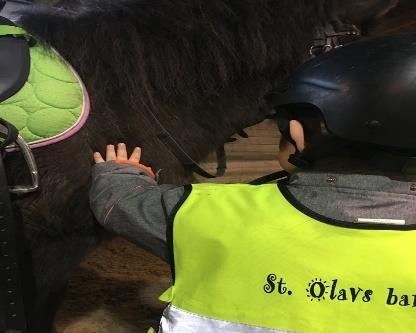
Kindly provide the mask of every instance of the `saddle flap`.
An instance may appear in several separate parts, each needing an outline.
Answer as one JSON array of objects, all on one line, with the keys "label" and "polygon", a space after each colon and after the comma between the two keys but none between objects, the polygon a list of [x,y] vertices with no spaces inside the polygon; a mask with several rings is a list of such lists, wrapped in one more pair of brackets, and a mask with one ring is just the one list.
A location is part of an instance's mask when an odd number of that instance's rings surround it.
[{"label": "saddle flap", "polygon": [[[1,102],[12,96],[23,87],[28,78],[30,67],[30,60],[29,47],[27,41],[22,38],[17,38],[6,35],[4,36],[0,36],[0,102]],[[3,20],[0,20],[0,24],[4,24]],[[10,25],[6,23],[5,25]]]}]

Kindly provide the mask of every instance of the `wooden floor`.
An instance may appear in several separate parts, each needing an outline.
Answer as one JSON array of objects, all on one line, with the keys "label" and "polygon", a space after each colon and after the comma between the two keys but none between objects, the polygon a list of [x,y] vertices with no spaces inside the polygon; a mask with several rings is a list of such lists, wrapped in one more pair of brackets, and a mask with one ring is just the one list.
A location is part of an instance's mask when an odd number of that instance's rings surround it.
[{"label": "wooden floor", "polygon": [[416,32],[416,0],[400,0],[399,5],[390,12],[384,17],[376,23],[372,25],[369,29],[369,35],[371,36],[393,34],[397,33]]},{"label": "wooden floor", "polygon": [[[227,169],[224,176],[214,179],[209,180],[199,176],[195,177],[198,182],[235,183],[243,183],[267,174],[280,170],[282,170],[277,160],[278,148],[280,137],[277,127],[274,122],[269,119],[255,126],[250,127],[245,130],[249,137],[247,138],[242,138],[237,135],[233,136],[237,141],[225,144],[227,163]],[[208,171],[215,173],[217,165],[215,153],[211,153],[200,165]]]}]

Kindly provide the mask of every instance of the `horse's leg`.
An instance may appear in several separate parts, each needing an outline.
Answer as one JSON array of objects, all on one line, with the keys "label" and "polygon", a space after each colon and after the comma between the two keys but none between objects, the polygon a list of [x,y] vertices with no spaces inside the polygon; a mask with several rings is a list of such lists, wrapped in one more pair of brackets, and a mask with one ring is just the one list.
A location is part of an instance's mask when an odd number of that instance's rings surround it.
[{"label": "horse's leg", "polygon": [[[55,201],[48,196],[36,201],[29,200],[19,205],[25,231],[26,245],[30,251],[32,271],[34,279],[34,286],[26,286],[28,290],[28,297],[27,320],[30,333],[45,333],[51,331],[56,311],[61,301],[66,285],[71,273],[85,256],[98,242],[99,234],[89,209],[87,187],[75,191],[67,198],[65,206],[57,197]],[[23,268],[30,271],[30,267]]]},{"label": "horse's leg", "polygon": [[[28,293],[33,296],[28,309],[27,318],[30,333],[43,333],[51,331],[56,312],[61,301],[68,281],[73,270],[91,249],[95,247],[98,241],[98,233],[93,223],[92,217],[88,209],[87,202],[83,204],[78,200],[76,201],[80,205],[79,209],[73,211],[73,216],[61,216],[68,224],[78,222],[86,226],[77,231],[77,227],[72,230],[70,229],[49,230],[45,230],[46,235],[41,239],[37,239],[31,247],[31,254],[35,286],[33,291]],[[45,221],[41,224],[48,225],[60,223],[53,220]],[[24,227],[28,228],[28,222],[26,222]],[[70,201],[67,205],[71,206]]]},{"label": "horse's leg", "polygon": [[[37,268],[46,264],[50,267],[44,266],[40,276],[36,281],[37,282],[35,300],[28,314],[28,324],[30,333],[40,333],[51,332],[56,312],[62,300],[71,271],[76,267],[89,250],[96,245],[96,240],[90,236],[83,239],[77,239],[72,241],[58,242],[41,249],[37,249],[34,254],[34,263]],[[61,261],[58,255],[54,257],[47,254],[53,251],[61,254]],[[43,254],[48,257],[42,259]],[[75,256],[76,251],[77,257]]]}]

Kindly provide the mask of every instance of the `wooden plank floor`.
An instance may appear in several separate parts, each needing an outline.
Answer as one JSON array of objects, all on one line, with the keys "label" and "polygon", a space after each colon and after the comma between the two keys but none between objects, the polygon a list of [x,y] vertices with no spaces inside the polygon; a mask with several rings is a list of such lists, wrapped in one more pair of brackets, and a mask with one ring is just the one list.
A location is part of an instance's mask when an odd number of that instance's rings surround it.
[{"label": "wooden plank floor", "polygon": [[416,32],[416,0],[400,0],[398,6],[391,11],[384,17],[370,27],[369,34],[373,36],[379,35],[383,35],[399,33],[412,32]]},{"label": "wooden plank floor", "polygon": [[[225,144],[227,163],[227,169],[224,176],[214,179],[206,179],[200,176],[195,177],[198,182],[235,183],[243,183],[270,173],[281,170],[281,168],[277,160],[278,148],[280,137],[277,127],[272,120],[267,120],[257,125],[250,127],[245,130],[249,137],[247,138],[242,138],[237,135],[233,136],[237,141]],[[200,165],[210,172],[215,173],[217,165],[215,153],[211,153]]]}]

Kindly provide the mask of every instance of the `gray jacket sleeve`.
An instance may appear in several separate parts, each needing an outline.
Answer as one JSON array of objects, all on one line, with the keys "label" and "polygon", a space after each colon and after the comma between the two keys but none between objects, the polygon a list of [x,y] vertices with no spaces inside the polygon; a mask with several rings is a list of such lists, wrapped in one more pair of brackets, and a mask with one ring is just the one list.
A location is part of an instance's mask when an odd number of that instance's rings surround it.
[{"label": "gray jacket sleeve", "polygon": [[184,187],[172,185],[159,185],[144,171],[133,166],[111,162],[97,163],[92,169],[92,184],[90,192],[90,204],[93,212],[99,223],[107,229],[160,257],[167,260],[166,228],[169,215],[180,200],[184,193]]}]

